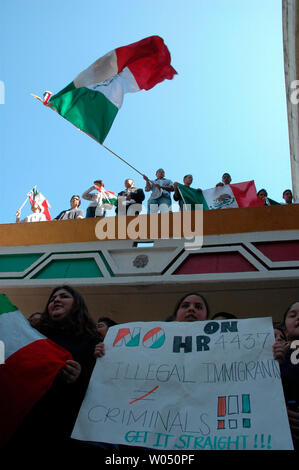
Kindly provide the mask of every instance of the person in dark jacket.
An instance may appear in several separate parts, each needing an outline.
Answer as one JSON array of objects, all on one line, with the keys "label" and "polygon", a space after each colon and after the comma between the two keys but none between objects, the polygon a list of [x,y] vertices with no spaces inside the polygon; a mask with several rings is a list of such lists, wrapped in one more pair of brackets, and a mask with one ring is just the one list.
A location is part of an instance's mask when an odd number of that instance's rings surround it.
[{"label": "person in dark jacket", "polygon": [[55,219],[56,220],[78,219],[82,219],[84,218],[84,214],[82,210],[80,209],[79,208],[81,204],[81,199],[79,195],[73,195],[70,201],[70,209],[62,211]]},{"label": "person in dark jacket", "polygon": [[283,318],[282,325],[286,338],[276,338],[275,342],[273,346],[274,358],[278,360],[280,364],[281,377],[285,398],[290,425],[293,439],[294,447],[297,451],[299,448],[299,360],[299,353],[296,352],[296,346],[298,349],[299,341],[299,301],[294,301],[287,309]]},{"label": "person in dark jacket", "polygon": [[118,198],[117,205],[115,211],[116,215],[137,215],[141,212],[142,208],[142,203],[145,199],[145,195],[143,189],[135,187],[134,179],[127,178],[124,183],[125,188],[126,189],[118,193]]}]

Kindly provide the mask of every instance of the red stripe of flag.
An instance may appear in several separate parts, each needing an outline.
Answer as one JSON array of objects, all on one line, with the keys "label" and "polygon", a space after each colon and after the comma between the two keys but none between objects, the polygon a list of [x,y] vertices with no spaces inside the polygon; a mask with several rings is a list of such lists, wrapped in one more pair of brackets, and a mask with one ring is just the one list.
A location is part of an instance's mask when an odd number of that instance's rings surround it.
[{"label": "red stripe of flag", "polygon": [[5,363],[0,365],[0,388],[1,392],[0,409],[0,447],[3,447],[8,441],[21,423],[24,418],[43,395],[48,391],[60,369],[65,365],[67,360],[73,359],[71,354],[63,348],[48,339],[41,339],[33,342],[17,351],[8,358]]},{"label": "red stripe of flag", "polygon": [[140,89],[150,90],[150,89],[160,82],[166,79],[172,79],[177,72],[175,70],[170,64],[171,58],[169,51],[161,37],[157,36],[151,36],[135,43],[115,49],[117,57],[118,73],[126,67],[128,67],[132,73]]},{"label": "red stripe of flag", "polygon": [[230,184],[230,187],[234,195],[239,207],[262,206],[264,205],[263,201],[258,197],[254,181],[251,181],[234,184]]},{"label": "red stripe of flag", "polygon": [[49,212],[48,204],[46,200],[45,200],[42,202],[43,212],[44,213],[47,220],[51,220],[51,216]]}]

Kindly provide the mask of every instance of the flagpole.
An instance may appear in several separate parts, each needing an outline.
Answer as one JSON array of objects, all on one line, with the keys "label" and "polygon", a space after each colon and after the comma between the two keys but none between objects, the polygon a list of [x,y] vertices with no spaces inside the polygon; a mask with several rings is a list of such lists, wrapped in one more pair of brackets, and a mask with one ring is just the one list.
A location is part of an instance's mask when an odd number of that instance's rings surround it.
[{"label": "flagpole", "polygon": [[107,147],[103,144],[101,144],[102,146],[103,147],[108,151],[114,155],[129,166],[130,167],[142,176],[143,176],[143,173],[142,173],[129,163],[124,159]]},{"label": "flagpole", "polygon": [[25,200],[18,210],[19,211],[23,210],[22,209],[25,205],[28,199],[28,195],[26,199],[27,200]]},{"label": "flagpole", "polygon": [[[124,159],[107,147],[102,143],[101,143],[91,135],[88,133],[84,131],[83,131],[78,127],[71,123],[72,124],[80,131],[84,133],[90,137],[94,140],[104,148],[119,159],[130,167],[143,177],[145,175],[142,173]],[[36,95],[31,93],[31,97],[32,96],[40,101],[47,107],[51,108],[52,110],[57,112],[51,105],[51,103],[45,102],[43,99]],[[51,92],[46,92],[49,93]]]}]

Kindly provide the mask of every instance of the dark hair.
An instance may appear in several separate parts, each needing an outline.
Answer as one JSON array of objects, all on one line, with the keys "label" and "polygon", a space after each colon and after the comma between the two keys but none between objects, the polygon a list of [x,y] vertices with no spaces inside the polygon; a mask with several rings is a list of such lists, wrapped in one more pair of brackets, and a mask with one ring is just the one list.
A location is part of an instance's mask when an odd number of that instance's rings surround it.
[{"label": "dark hair", "polygon": [[286,189],[283,191],[283,195],[284,197],[285,193],[289,191],[293,196],[292,190],[288,189]]},{"label": "dark hair", "polygon": [[[48,332],[59,329],[75,336],[89,336],[93,338],[99,337],[99,336],[96,330],[96,326],[88,311],[85,301],[78,291],[67,285],[61,285],[54,288],[50,295],[40,321],[38,328],[41,332],[47,335]],[[52,297],[57,291],[62,289],[65,290],[73,297],[74,301],[70,314],[58,325],[49,316],[48,307]]]},{"label": "dark hair", "polygon": [[71,201],[74,197],[79,198],[79,201],[78,208],[81,204],[81,199],[79,195],[74,195],[71,197]]},{"label": "dark hair", "polygon": [[206,308],[207,314],[207,319],[209,316],[209,312],[210,314],[209,307],[207,301],[203,295],[199,293],[195,292],[190,292],[192,293],[188,293],[181,298],[177,303],[173,312],[172,316],[167,318],[166,321],[170,321],[175,319],[177,312],[181,304],[184,300],[187,297],[193,295],[200,296],[203,301]]},{"label": "dark hair", "polygon": [[259,195],[261,191],[264,191],[267,197],[268,194],[266,190],[266,189],[263,188],[261,189],[257,192],[257,195]]},{"label": "dark hair", "polygon": [[108,317],[100,317],[97,322],[97,323],[102,322],[106,324],[108,328],[112,326],[117,325],[117,322],[116,322],[110,318]]},{"label": "dark hair", "polygon": [[288,307],[283,316],[283,319],[281,323],[281,327],[284,328],[285,328],[285,323],[286,317],[289,311],[290,311],[294,304],[299,303],[299,300],[295,300],[297,301],[293,301]]},{"label": "dark hair", "polygon": [[98,179],[100,180],[96,180],[95,179],[94,184],[100,183],[99,184],[104,186],[104,184],[103,180],[102,180]]},{"label": "dark hair", "polygon": [[226,319],[237,319],[237,318],[234,314],[226,312],[217,312],[217,313],[213,315],[211,319],[215,319],[220,316],[224,317]]},{"label": "dark hair", "polygon": [[186,174],[183,178],[183,182],[185,178],[189,176],[191,176],[193,180],[193,175],[191,174]]}]

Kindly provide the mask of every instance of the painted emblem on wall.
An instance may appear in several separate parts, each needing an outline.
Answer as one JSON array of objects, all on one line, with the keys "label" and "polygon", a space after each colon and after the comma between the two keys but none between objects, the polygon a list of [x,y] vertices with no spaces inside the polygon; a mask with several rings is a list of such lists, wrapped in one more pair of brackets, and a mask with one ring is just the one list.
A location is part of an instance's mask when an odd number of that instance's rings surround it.
[{"label": "painted emblem on wall", "polygon": [[146,266],[148,264],[149,260],[148,256],[146,255],[139,255],[134,259],[133,264],[136,268],[142,268]]}]

